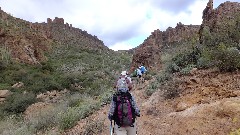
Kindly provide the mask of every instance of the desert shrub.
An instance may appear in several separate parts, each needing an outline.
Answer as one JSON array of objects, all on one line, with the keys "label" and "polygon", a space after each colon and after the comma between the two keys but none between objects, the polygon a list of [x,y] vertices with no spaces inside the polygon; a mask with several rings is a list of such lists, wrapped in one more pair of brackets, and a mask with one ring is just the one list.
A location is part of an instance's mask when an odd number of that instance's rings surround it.
[{"label": "desert shrub", "polygon": [[147,96],[151,96],[158,88],[159,87],[159,83],[154,81],[155,82],[151,82],[150,84],[145,91],[145,92]]},{"label": "desert shrub", "polygon": [[184,68],[185,68],[189,65],[196,65],[197,62],[200,57],[200,53],[201,54],[199,49],[197,48],[199,47],[196,47],[194,48],[178,54],[174,57],[173,58],[171,63],[167,68],[168,71],[172,73],[177,72],[178,72]]},{"label": "desert shrub", "polygon": [[32,131],[36,132],[41,131],[45,131],[52,127],[56,126],[58,121],[58,116],[59,112],[60,112],[67,109],[67,107],[65,103],[63,103],[56,106],[50,106],[42,109],[37,112],[29,114],[27,121],[26,119],[25,121],[29,128],[33,130]]},{"label": "desert shrub", "polygon": [[16,117],[16,115],[12,115],[5,118],[6,119],[1,119],[0,124],[0,134],[3,135],[30,135],[34,134],[33,131],[34,130],[29,129],[29,128],[23,121],[19,121],[19,117]]},{"label": "desert shrub", "polygon": [[236,131],[232,131],[228,134],[231,135],[240,135],[240,128],[238,129],[234,130]]},{"label": "desert shrub", "polygon": [[11,51],[8,47],[4,45],[0,45],[0,60],[4,63],[9,64],[11,61]]},{"label": "desert shrub", "polygon": [[229,45],[234,43],[238,43],[239,42],[240,30],[239,32],[240,27],[239,24],[240,18],[239,14],[236,14],[232,16],[235,19],[230,19],[226,17],[226,16],[222,18],[222,21],[216,24],[215,27],[216,28],[221,28],[217,30],[217,31],[208,27],[209,26],[204,26],[201,34],[201,38],[202,44],[206,45],[204,46],[212,47],[217,46],[221,43],[227,44]]},{"label": "desert shrub", "polygon": [[8,113],[9,114],[16,114],[24,112],[27,107],[32,104],[36,102],[37,101],[34,94],[32,93],[24,93],[26,94],[16,92],[6,98],[6,102],[4,104],[2,110],[3,108],[3,111]]},{"label": "desert shrub", "polygon": [[148,71],[147,71],[144,76],[144,80],[151,80],[153,77],[154,76],[158,74],[154,71],[150,71],[152,70]]},{"label": "desert shrub", "polygon": [[114,90],[110,89],[108,90],[107,90],[100,95],[99,97],[101,105],[103,105],[111,102],[112,96],[114,92]]},{"label": "desert shrub", "polygon": [[[52,69],[44,69],[43,70],[41,66],[33,66],[17,63],[10,63],[12,64],[8,64],[6,69],[1,72],[0,77],[0,84],[5,84],[5,86],[11,86],[16,83],[18,82],[22,82],[24,83],[24,87],[18,89],[26,90],[27,91],[31,91],[35,93],[43,92],[47,91],[63,89],[70,85],[69,84],[66,78],[60,72],[50,71]],[[5,89],[6,89],[10,87],[5,87]]]},{"label": "desert shrub", "polygon": [[168,81],[166,85],[161,85],[161,87],[160,87],[163,92],[163,97],[166,99],[172,99],[176,97],[179,97],[181,91],[178,89],[179,83],[182,83],[178,81],[174,81],[172,80],[173,81]]},{"label": "desert shrub", "polygon": [[191,64],[189,65],[188,65],[184,68],[180,70],[180,74],[185,75],[189,74],[192,69],[196,67],[196,65]]},{"label": "desert shrub", "polygon": [[104,120],[100,120],[96,121],[92,120],[89,120],[85,126],[84,129],[85,131],[82,133],[85,135],[94,135],[99,134],[103,131],[104,127]]},{"label": "desert shrub", "polygon": [[202,41],[203,43],[201,44],[204,44],[208,46],[214,46],[215,44],[213,40],[215,40],[212,38],[214,38],[212,33],[210,32],[210,28],[207,26],[206,25],[203,29],[201,37],[203,40]]},{"label": "desert shrub", "polygon": [[217,64],[216,66],[222,71],[232,71],[237,69],[240,68],[240,52],[237,48],[233,47],[231,47],[227,48],[225,45],[221,44],[217,50],[218,51],[213,52],[214,57],[213,59],[215,60]]},{"label": "desert shrub", "polygon": [[5,70],[7,67],[7,63],[3,62],[3,60],[0,60],[0,71]]},{"label": "desert shrub", "polygon": [[171,74],[169,72],[165,71],[161,71],[159,75],[156,76],[156,81],[161,84],[162,84],[166,81],[172,80],[171,79]]},{"label": "desert shrub", "polygon": [[166,70],[160,70],[162,71],[158,71],[160,72],[155,76],[156,80],[150,83],[146,90],[145,91],[145,92],[147,96],[151,96],[154,92],[158,90],[159,88],[160,87],[169,81],[173,79],[172,78],[171,73],[170,73]]},{"label": "desert shrub", "polygon": [[93,113],[95,111],[100,108],[100,104],[97,102],[92,102],[94,101],[90,102],[90,100],[87,105],[87,103],[80,105],[82,106],[76,107],[69,107],[66,111],[62,111],[61,114],[60,112],[58,118],[60,119],[58,120],[60,129],[64,129],[62,130],[68,129],[73,127],[79,119],[82,119]]},{"label": "desert shrub", "polygon": [[202,56],[199,58],[197,66],[202,68],[211,67],[217,67],[222,71],[231,71],[236,70],[240,68],[240,51],[236,48],[238,47],[228,47],[233,45],[226,46],[224,43],[221,43],[217,46],[209,48],[211,47],[209,47],[202,50]]},{"label": "desert shrub", "polygon": [[60,82],[61,77],[57,78],[56,79],[53,75],[45,74],[41,72],[34,72],[29,74],[22,80],[26,87],[25,89],[30,90],[28,91],[33,91],[35,93],[45,92],[49,90],[58,90],[63,88],[61,82],[60,84],[61,80]]},{"label": "desert shrub", "polygon": [[197,67],[200,68],[207,68],[212,66],[213,65],[210,58],[204,57],[200,57],[197,62]]}]

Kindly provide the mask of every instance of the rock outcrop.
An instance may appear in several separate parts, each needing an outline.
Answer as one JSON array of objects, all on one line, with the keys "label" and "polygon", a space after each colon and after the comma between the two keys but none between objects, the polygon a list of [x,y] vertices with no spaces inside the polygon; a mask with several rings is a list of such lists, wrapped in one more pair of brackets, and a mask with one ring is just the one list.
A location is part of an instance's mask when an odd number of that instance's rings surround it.
[{"label": "rock outcrop", "polygon": [[[240,36],[240,22],[239,24],[240,18],[240,3],[236,2],[230,2],[228,1],[221,4],[215,9],[213,9],[213,0],[209,0],[206,7],[203,11],[203,17],[202,15],[203,20],[199,32],[200,35],[199,39],[201,44],[211,45],[213,46],[217,45],[222,42],[228,44],[236,43],[239,44],[240,42],[239,38]],[[211,40],[213,41],[208,41]]]},{"label": "rock outcrop", "polygon": [[79,45],[84,50],[89,50],[100,51],[104,50],[109,51],[108,47],[104,45],[103,41],[99,40],[97,37],[87,33],[87,31],[72,27],[72,25],[67,23],[65,24],[63,18],[56,17],[53,20],[49,18],[47,19],[47,23],[43,22],[44,23],[35,23],[29,22],[19,18],[16,18],[5,12],[0,8],[0,49],[7,53],[1,55],[8,55],[14,60],[20,62],[31,64],[40,64],[41,60],[42,61],[48,60],[47,59],[44,54],[47,51],[51,50],[53,44],[72,45]]},{"label": "rock outcrop", "polygon": [[7,97],[12,94],[11,93],[9,90],[0,90],[0,104],[2,103],[6,100],[6,96]]},{"label": "rock outcrop", "polygon": [[197,25],[185,25],[180,22],[179,22],[175,28],[170,28],[172,27],[167,28],[166,31],[161,31],[158,29],[151,33],[151,34],[147,39],[146,38],[142,44],[132,50],[134,53],[132,62],[130,72],[140,65],[144,65],[148,68],[152,69],[161,68],[161,60],[160,56],[162,48],[167,46],[171,46],[171,44],[180,42],[188,40],[198,37],[199,26]]}]

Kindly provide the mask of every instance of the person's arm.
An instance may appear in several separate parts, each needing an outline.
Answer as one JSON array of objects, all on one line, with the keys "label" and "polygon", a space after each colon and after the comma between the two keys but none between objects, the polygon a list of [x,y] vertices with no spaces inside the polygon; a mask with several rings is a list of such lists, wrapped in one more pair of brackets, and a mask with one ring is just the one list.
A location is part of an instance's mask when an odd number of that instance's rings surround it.
[{"label": "person's arm", "polygon": [[140,111],[133,96],[132,95],[132,100],[131,101],[132,105],[135,110],[135,114],[139,117],[140,117]]},{"label": "person's arm", "polygon": [[127,82],[129,91],[132,90],[132,84],[128,78],[127,77],[126,82]]}]

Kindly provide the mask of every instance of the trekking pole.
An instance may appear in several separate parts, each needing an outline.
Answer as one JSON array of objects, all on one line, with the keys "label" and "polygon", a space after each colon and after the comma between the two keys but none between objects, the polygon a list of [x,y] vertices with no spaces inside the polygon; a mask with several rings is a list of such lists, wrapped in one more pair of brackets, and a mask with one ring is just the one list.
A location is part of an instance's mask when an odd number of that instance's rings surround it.
[{"label": "trekking pole", "polygon": [[110,135],[113,135],[113,129],[112,125],[112,121],[111,119],[110,130]]},{"label": "trekking pole", "polygon": [[137,117],[135,122],[136,124],[135,123],[136,129],[136,135],[137,135]]}]

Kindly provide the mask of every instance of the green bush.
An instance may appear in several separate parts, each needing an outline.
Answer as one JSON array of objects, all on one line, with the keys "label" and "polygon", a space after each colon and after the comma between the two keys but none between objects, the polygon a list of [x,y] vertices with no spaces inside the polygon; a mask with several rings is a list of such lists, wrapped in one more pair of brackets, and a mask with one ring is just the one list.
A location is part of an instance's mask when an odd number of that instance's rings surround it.
[{"label": "green bush", "polygon": [[177,97],[179,97],[181,91],[180,91],[178,87],[179,87],[180,83],[181,83],[183,82],[176,81],[170,80],[172,81],[168,81],[167,85],[161,85],[161,90],[163,90],[164,94],[163,92],[163,97],[166,99],[173,99]]},{"label": "green bush", "polygon": [[4,112],[8,113],[9,114],[16,114],[24,112],[27,107],[32,104],[36,102],[37,101],[34,94],[32,93],[28,93],[22,94],[24,93],[18,93],[16,92],[6,98],[6,102],[4,104],[2,108]]},{"label": "green bush", "polygon": [[175,73],[173,72],[178,72],[187,67],[189,66],[187,65],[196,65],[198,60],[199,59],[201,55],[200,51],[198,47],[196,47],[194,48],[178,54],[174,57],[173,58],[171,63],[167,68],[168,72]]},{"label": "green bush", "polygon": [[161,84],[162,84],[167,81],[171,80],[171,76],[169,72],[163,71],[156,77],[156,81]]},{"label": "green bush", "polygon": [[7,64],[1,60],[0,61],[0,71],[2,71],[6,69],[7,68]]},{"label": "green bush", "polygon": [[159,83],[157,82],[151,82],[150,84],[145,91],[145,92],[147,96],[151,96],[158,88],[159,87]]},{"label": "green bush", "polygon": [[240,51],[236,48],[238,47],[228,47],[233,45],[226,46],[224,43],[221,43],[217,46],[213,47],[209,48],[209,47],[202,50],[202,56],[199,58],[198,63],[198,67],[204,68],[209,67],[216,67],[220,69],[222,71],[232,71],[236,70],[240,68]]},{"label": "green bush", "polygon": [[233,71],[238,69],[239,67],[240,69],[240,51],[235,47],[231,47],[227,48],[225,45],[221,44],[217,50],[213,53],[214,57],[215,62],[216,60],[217,66],[221,71]]},{"label": "green bush", "polygon": [[90,102],[90,101],[87,103],[89,104],[85,103],[78,107],[69,107],[67,110],[60,113],[59,114],[58,119],[59,117],[59,125],[60,129],[64,129],[63,130],[71,128],[75,125],[77,121],[84,118],[88,116],[98,109],[100,108],[100,104],[97,102],[92,102],[94,101]]},{"label": "green bush", "polygon": [[196,65],[190,64],[191,65],[186,65],[188,66],[180,70],[180,72],[182,75],[186,75],[189,74],[192,69],[196,67]]}]

